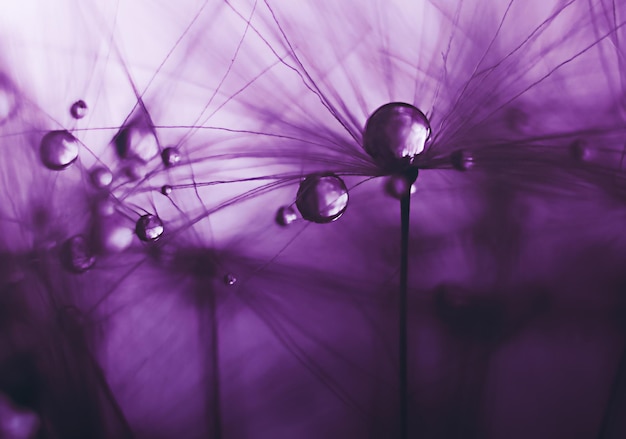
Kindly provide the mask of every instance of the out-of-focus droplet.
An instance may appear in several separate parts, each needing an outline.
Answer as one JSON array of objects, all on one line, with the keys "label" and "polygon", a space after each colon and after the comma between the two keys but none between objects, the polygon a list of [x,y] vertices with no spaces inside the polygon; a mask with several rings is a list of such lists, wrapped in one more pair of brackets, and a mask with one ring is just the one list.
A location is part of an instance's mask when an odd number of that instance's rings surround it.
[{"label": "out-of-focus droplet", "polygon": [[570,154],[572,158],[578,161],[588,161],[592,159],[594,155],[594,150],[588,145],[582,141],[575,141],[570,145],[569,150]]},{"label": "out-of-focus droplet", "polygon": [[237,283],[237,279],[235,275],[231,273],[227,273],[223,278],[225,285],[230,286],[234,285]]},{"label": "out-of-focus droplet", "polygon": [[161,155],[163,163],[166,167],[171,167],[175,166],[180,163],[181,159],[181,155],[178,149],[174,147],[167,147],[162,151]]},{"label": "out-of-focus droplet", "polygon": [[460,171],[464,171],[469,170],[474,167],[475,163],[473,154],[468,151],[462,150],[457,150],[451,153],[450,158],[451,163],[454,168]]},{"label": "out-of-focus droplet", "polygon": [[96,260],[95,255],[84,236],[80,235],[76,235],[69,239],[64,244],[62,254],[63,262],[67,269],[76,273],[82,273],[90,269],[95,264]]},{"label": "out-of-focus droplet", "polygon": [[117,218],[110,216],[100,223],[100,245],[102,249],[110,253],[118,253],[124,251],[132,244],[133,238],[133,231],[132,229],[121,224]]},{"label": "out-of-focus droplet", "polygon": [[386,184],[386,190],[389,195],[396,199],[400,199],[407,195],[412,195],[417,191],[416,185],[412,183],[403,175],[393,175],[388,178]]},{"label": "out-of-focus droplet", "polygon": [[333,174],[315,174],[307,177],[300,184],[297,195],[296,205],[303,218],[309,221],[321,224],[328,223],[336,220],[345,212],[348,202],[348,191],[346,186],[342,179]]},{"label": "out-of-focus droplet", "polygon": [[87,104],[82,100],[78,100],[71,105],[70,109],[70,113],[73,118],[77,119],[81,119],[85,117],[87,113],[88,109]]},{"label": "out-of-focus droplet", "polygon": [[146,214],[141,216],[137,222],[135,231],[140,240],[147,242],[156,241],[163,234],[164,230],[163,224],[159,217],[155,215],[150,214]]},{"label": "out-of-focus droplet", "polygon": [[275,220],[281,226],[287,226],[291,224],[297,220],[298,216],[296,211],[293,207],[289,206],[284,206],[279,208],[277,212]]},{"label": "out-of-focus droplet", "polygon": [[79,142],[72,134],[65,130],[53,131],[46,134],[42,139],[40,145],[40,155],[42,162],[48,169],[55,170],[61,170],[65,169],[75,162],[78,157],[79,151]]},{"label": "out-of-focus droplet", "polygon": [[118,154],[122,159],[134,159],[142,161],[146,163],[159,154],[159,148],[157,139],[153,130],[148,126],[139,122],[134,122],[127,126],[122,128],[117,134],[114,139],[115,146]]},{"label": "out-of-focus droplet", "polygon": [[172,186],[168,185],[163,185],[161,188],[161,193],[166,196],[170,196],[172,192],[173,189]]},{"label": "out-of-focus droplet", "polygon": [[0,438],[9,439],[31,439],[35,437],[39,428],[40,422],[39,418],[34,412],[15,406],[10,399],[0,393]]},{"label": "out-of-focus droplet", "polygon": [[113,175],[106,167],[99,166],[91,170],[90,175],[91,181],[94,187],[101,189],[107,187],[112,183],[113,179]]},{"label": "out-of-focus droplet", "polygon": [[416,156],[422,153],[425,149],[427,141],[430,137],[431,131],[428,119],[419,109],[409,104],[396,102],[384,105],[371,114],[366,123],[363,138],[363,146],[365,150],[375,161],[379,166],[388,171],[399,171],[412,163]]}]

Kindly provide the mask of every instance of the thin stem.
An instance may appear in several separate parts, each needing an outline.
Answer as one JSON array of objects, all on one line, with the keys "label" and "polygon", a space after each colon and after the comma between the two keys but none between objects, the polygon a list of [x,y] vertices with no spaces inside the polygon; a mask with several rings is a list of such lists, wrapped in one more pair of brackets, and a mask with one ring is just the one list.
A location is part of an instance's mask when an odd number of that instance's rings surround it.
[{"label": "thin stem", "polygon": [[407,365],[407,307],[408,285],[408,257],[409,235],[410,203],[410,193],[408,193],[401,198],[401,256],[400,279],[399,304],[399,386],[400,408],[400,439],[408,439],[408,379],[407,374],[408,370]]}]

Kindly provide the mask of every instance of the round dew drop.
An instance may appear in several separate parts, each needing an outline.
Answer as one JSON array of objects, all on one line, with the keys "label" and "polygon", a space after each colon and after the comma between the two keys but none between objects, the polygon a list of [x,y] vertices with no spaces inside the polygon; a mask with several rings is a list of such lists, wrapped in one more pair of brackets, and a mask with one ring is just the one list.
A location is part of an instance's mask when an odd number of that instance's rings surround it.
[{"label": "round dew drop", "polygon": [[94,187],[100,189],[108,187],[112,183],[113,179],[113,175],[107,168],[99,166],[93,169],[90,174],[91,181]]},{"label": "round dew drop", "polygon": [[382,169],[391,172],[398,172],[411,165],[417,155],[421,154],[426,149],[426,144],[431,134],[430,124],[426,116],[418,109],[412,105],[404,103],[390,103],[384,105],[371,114],[366,123],[363,138],[363,146],[365,150]]},{"label": "round dew drop", "polygon": [[147,242],[155,241],[160,238],[164,231],[163,223],[158,216],[150,214],[146,214],[142,216],[137,220],[135,231],[140,240]]},{"label": "round dew drop", "polygon": [[342,179],[333,174],[317,174],[306,177],[300,184],[297,195],[296,205],[298,210],[304,219],[308,221],[321,224],[333,222],[343,215],[347,207],[348,201],[348,191],[346,186]]},{"label": "round dew drop", "polygon": [[73,118],[78,120],[83,118],[86,116],[88,109],[87,104],[82,100],[78,100],[71,105],[70,109],[70,113]]},{"label": "round dew drop", "polygon": [[235,275],[231,273],[229,273],[225,275],[223,279],[225,285],[230,286],[232,286],[236,284],[237,283],[237,279]]},{"label": "round dew drop", "polygon": [[181,159],[181,155],[178,149],[174,147],[167,147],[162,151],[161,156],[163,163],[166,167],[171,167],[175,166],[180,163]]},{"label": "round dew drop", "polygon": [[49,131],[42,139],[40,145],[40,157],[42,162],[48,169],[57,171],[65,169],[77,160],[79,151],[79,142],[72,134],[65,130]]},{"label": "round dew drop", "polygon": [[168,185],[163,185],[161,188],[160,193],[166,196],[172,195],[171,194],[173,189],[172,186]]},{"label": "round dew drop", "polygon": [[284,206],[279,208],[276,215],[275,219],[278,225],[283,226],[287,226],[295,222],[298,218],[297,213],[293,207],[289,206]]},{"label": "round dew drop", "polygon": [[62,254],[63,262],[68,269],[76,273],[82,273],[90,269],[96,263],[96,258],[90,248],[89,244],[83,235],[77,235],[68,239],[63,246]]}]

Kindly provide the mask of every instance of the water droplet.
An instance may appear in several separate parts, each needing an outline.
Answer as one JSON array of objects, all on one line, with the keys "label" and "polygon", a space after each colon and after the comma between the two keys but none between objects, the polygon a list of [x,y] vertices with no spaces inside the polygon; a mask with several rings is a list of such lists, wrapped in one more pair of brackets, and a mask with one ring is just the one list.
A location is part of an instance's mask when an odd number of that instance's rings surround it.
[{"label": "water droplet", "polygon": [[309,221],[321,224],[328,223],[336,220],[345,212],[348,202],[348,193],[347,188],[342,179],[333,174],[315,174],[307,177],[300,184],[297,195],[296,205],[303,218]]},{"label": "water droplet", "polygon": [[294,208],[290,206],[284,206],[279,208],[275,219],[278,224],[282,226],[287,226],[295,222],[298,218],[297,214]]},{"label": "water droplet", "polygon": [[101,189],[107,187],[112,183],[113,179],[113,175],[107,168],[99,166],[93,169],[90,173],[91,181],[94,187]]},{"label": "water droplet", "polygon": [[173,189],[172,186],[168,185],[163,185],[161,189],[161,193],[166,196],[169,196],[172,192]]},{"label": "water droplet", "polygon": [[387,193],[396,199],[400,199],[408,194],[412,195],[417,191],[416,185],[411,183],[404,175],[392,175],[387,179],[386,186]]},{"label": "water droplet", "polygon": [[96,258],[84,236],[80,235],[76,235],[66,241],[63,246],[62,253],[62,261],[68,270],[78,273],[83,273],[92,267],[96,263]]},{"label": "water droplet", "polygon": [[135,231],[140,240],[147,242],[152,241],[156,241],[163,234],[164,230],[163,224],[159,217],[155,215],[150,214],[146,214],[141,216],[137,222]]},{"label": "water droplet", "polygon": [[464,150],[457,150],[451,153],[450,158],[451,163],[454,168],[460,171],[465,171],[473,168],[475,164],[474,157],[472,153]]},{"label": "water droplet", "polygon": [[133,230],[119,223],[119,219],[109,216],[100,225],[99,235],[101,248],[106,251],[112,253],[118,253],[124,251],[132,244],[133,238]]},{"label": "water droplet", "polygon": [[573,142],[570,146],[570,154],[573,159],[580,161],[588,161],[592,159],[594,155],[593,149],[588,146],[585,142],[577,140]]},{"label": "water droplet", "polygon": [[389,103],[379,108],[368,118],[363,135],[363,145],[366,152],[383,168],[387,170],[397,171],[411,164],[416,156],[423,152],[427,141],[430,137],[431,131],[428,119],[420,110],[410,104],[402,103]]},{"label": "water droplet", "polygon": [[46,134],[42,139],[40,145],[40,156],[43,163],[48,169],[55,170],[62,170],[67,168],[78,158],[79,148],[79,142],[72,134],[65,130],[53,131]]},{"label": "water droplet", "polygon": [[225,285],[230,286],[234,285],[237,283],[237,279],[234,274],[230,273],[228,273],[223,278]]},{"label": "water droplet", "polygon": [[82,100],[78,100],[71,105],[70,112],[71,116],[76,119],[81,119],[85,117],[87,113],[88,109],[87,104]]},{"label": "water droplet", "polygon": [[168,147],[163,150],[161,155],[163,163],[167,167],[171,167],[175,166],[180,163],[181,159],[181,155],[178,149],[174,147]]},{"label": "water droplet", "polygon": [[134,122],[127,126],[122,128],[117,134],[114,139],[114,143],[118,154],[122,159],[136,159],[146,163],[159,154],[159,148],[156,136],[153,130],[148,126],[139,122]]}]

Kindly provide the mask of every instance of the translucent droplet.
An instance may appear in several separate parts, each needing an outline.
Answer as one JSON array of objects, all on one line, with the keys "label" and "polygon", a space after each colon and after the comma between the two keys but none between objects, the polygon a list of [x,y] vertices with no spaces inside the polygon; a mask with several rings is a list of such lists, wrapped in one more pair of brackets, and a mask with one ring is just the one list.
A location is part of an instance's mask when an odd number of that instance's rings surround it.
[{"label": "translucent droplet", "polygon": [[165,185],[161,187],[161,192],[163,195],[168,196],[171,194],[173,189],[172,186],[169,185]]},{"label": "translucent droplet", "polygon": [[32,411],[17,406],[6,396],[0,393],[0,437],[7,439],[30,439],[36,436],[41,423],[39,417]]},{"label": "translucent droplet", "polygon": [[62,252],[62,260],[67,269],[76,273],[83,273],[92,267],[96,263],[96,258],[87,241],[83,235],[77,235],[65,241]]},{"label": "translucent droplet", "polygon": [[581,141],[574,141],[570,146],[569,151],[570,149],[570,154],[575,160],[582,161],[588,161],[592,159],[594,155],[593,149],[588,146],[585,142]]},{"label": "translucent droplet", "polygon": [[298,217],[297,213],[293,207],[289,206],[284,206],[279,208],[277,212],[276,219],[277,224],[283,226],[287,226],[291,224],[296,221]]},{"label": "translucent droplet", "polygon": [[135,231],[140,240],[147,242],[157,240],[163,234],[164,230],[163,224],[159,217],[155,215],[150,214],[146,214],[141,216],[137,222]]},{"label": "translucent droplet", "polygon": [[402,103],[389,103],[379,108],[368,118],[363,135],[363,145],[366,152],[384,169],[397,171],[411,164],[417,155],[425,150],[426,142],[430,137],[431,131],[428,119],[420,110],[410,104]]},{"label": "translucent droplet", "polygon": [[53,131],[46,134],[42,139],[40,145],[40,155],[42,162],[48,169],[55,170],[61,170],[65,169],[75,162],[78,157],[79,149],[79,142],[72,134],[65,130]]},{"label": "translucent droplet", "polygon": [[119,222],[116,218],[110,217],[105,217],[107,218],[100,226],[100,245],[103,250],[112,253],[118,253],[124,251],[132,244],[133,238],[133,233],[132,229],[121,224]]},{"label": "translucent droplet", "polygon": [[167,167],[172,167],[177,165],[181,160],[181,155],[178,149],[174,147],[168,147],[163,150],[161,155],[163,163]]},{"label": "translucent droplet", "polygon": [[321,224],[325,223],[329,223],[336,220],[345,212],[348,202],[348,193],[347,188],[342,179],[333,174],[315,174],[307,177],[301,183],[297,195],[296,205],[303,218],[309,221]]},{"label": "translucent droplet", "polygon": [[135,122],[121,129],[114,138],[115,147],[119,156],[124,159],[136,159],[146,163],[159,154],[159,148],[156,136],[153,130],[146,124],[139,122]]},{"label": "translucent droplet", "polygon": [[408,194],[412,195],[417,191],[416,185],[411,183],[404,175],[392,175],[387,179],[386,188],[388,194],[397,199],[401,199]]},{"label": "translucent droplet", "polygon": [[91,181],[94,187],[101,189],[107,187],[112,183],[113,179],[113,175],[107,168],[99,166],[93,169],[90,173]]},{"label": "translucent droplet", "polygon": [[464,150],[457,150],[451,153],[450,158],[451,163],[454,168],[461,171],[465,171],[473,168],[475,164],[474,157],[472,153]]},{"label": "translucent droplet", "polygon": [[71,105],[70,109],[70,113],[73,118],[77,119],[81,119],[85,117],[87,113],[88,109],[87,104],[82,100],[78,100]]},{"label": "translucent droplet", "polygon": [[234,274],[230,273],[228,273],[223,278],[225,285],[231,286],[236,284],[237,283],[237,279]]}]

